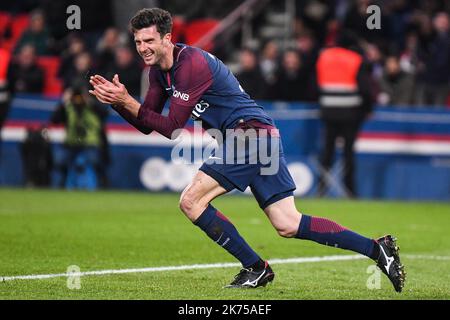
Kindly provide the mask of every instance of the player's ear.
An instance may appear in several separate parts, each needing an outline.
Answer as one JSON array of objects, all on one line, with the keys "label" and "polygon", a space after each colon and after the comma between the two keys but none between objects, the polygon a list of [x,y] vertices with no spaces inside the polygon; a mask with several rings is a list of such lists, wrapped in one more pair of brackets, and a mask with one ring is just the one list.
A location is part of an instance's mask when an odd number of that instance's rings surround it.
[{"label": "player's ear", "polygon": [[168,33],[164,35],[163,40],[165,43],[165,44],[169,44],[171,41],[171,33]]}]

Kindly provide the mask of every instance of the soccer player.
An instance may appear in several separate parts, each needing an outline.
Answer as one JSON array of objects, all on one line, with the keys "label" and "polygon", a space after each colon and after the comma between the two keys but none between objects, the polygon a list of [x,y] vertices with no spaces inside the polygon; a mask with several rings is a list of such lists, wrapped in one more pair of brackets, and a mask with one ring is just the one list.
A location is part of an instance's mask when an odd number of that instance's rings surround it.
[{"label": "soccer player", "polygon": [[[214,241],[241,262],[243,267],[227,287],[240,288],[264,286],[274,279],[274,273],[269,264],[258,255],[243,238],[232,223],[218,210],[211,205],[211,200],[234,189],[243,191],[249,186],[259,205],[281,237],[312,240],[321,244],[354,251],[373,259],[390,280],[396,291],[400,292],[404,286],[405,274],[399,256],[395,238],[389,235],[375,240],[360,235],[327,219],[299,213],[295,206],[293,192],[295,185],[287,169],[279,136],[273,121],[262,108],[251,99],[228,68],[216,57],[198,48],[171,42],[172,19],[168,12],[158,8],[140,10],[130,21],[136,48],[146,65],[150,66],[149,77],[150,84],[144,103],[137,102],[129,93],[116,74],[111,82],[99,75],[91,77],[90,82],[93,87],[90,93],[103,103],[109,104],[125,119],[144,134],[156,131],[170,139],[174,138],[178,129],[183,128],[190,117],[200,122],[205,129],[216,129],[224,135],[219,144],[221,148],[234,163],[208,160],[225,160],[214,154],[202,165],[192,181],[181,194],[179,209]],[[266,138],[273,148],[271,159],[277,162],[277,171],[262,173],[268,166],[259,157],[256,163],[247,161],[252,154],[251,139],[259,142]],[[227,140],[229,131],[238,132],[236,140],[246,136],[247,131],[252,130],[256,134],[237,146],[243,150],[245,163],[239,162],[235,155],[229,156],[231,150],[235,149],[236,136]],[[168,116],[161,114],[167,99],[170,103]],[[270,145],[261,143],[258,147]]]}]

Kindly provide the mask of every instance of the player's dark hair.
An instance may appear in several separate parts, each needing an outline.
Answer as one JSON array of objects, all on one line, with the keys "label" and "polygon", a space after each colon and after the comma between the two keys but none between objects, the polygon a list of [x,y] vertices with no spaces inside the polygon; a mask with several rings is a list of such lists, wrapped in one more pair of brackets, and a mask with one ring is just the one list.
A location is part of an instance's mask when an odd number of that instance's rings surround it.
[{"label": "player's dark hair", "polygon": [[166,33],[171,33],[172,27],[172,18],[169,12],[165,10],[158,8],[145,8],[147,9],[142,9],[136,13],[134,17],[130,21],[130,28],[133,33],[141,29],[150,27],[155,25],[158,32],[159,32],[162,38]]}]

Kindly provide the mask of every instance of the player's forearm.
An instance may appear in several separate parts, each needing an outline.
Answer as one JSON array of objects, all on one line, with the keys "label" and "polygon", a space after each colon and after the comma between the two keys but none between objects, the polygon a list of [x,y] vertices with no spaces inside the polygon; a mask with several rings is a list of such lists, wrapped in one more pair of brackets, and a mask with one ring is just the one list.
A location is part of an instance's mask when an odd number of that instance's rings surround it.
[{"label": "player's forearm", "polygon": [[142,113],[138,119],[139,121],[149,128],[156,131],[166,137],[172,140],[172,135],[175,130],[184,126],[180,124],[179,125],[178,121],[174,121],[174,120],[152,111],[150,111],[145,114],[145,117]]},{"label": "player's forearm", "polygon": [[193,107],[189,107],[176,105],[171,105],[170,110],[168,116],[164,116],[158,113],[151,110],[142,110],[140,111],[137,119],[144,125],[149,128],[158,132],[164,136],[170,139],[175,138],[173,134],[176,130],[184,127],[189,118],[192,111]]},{"label": "player's forearm", "polygon": [[140,131],[145,134],[147,134],[151,133],[152,129],[149,128],[143,124],[137,118],[137,116],[134,116],[128,109],[123,106],[116,105],[112,105],[113,109],[117,112],[118,112],[120,116],[133,126]]}]

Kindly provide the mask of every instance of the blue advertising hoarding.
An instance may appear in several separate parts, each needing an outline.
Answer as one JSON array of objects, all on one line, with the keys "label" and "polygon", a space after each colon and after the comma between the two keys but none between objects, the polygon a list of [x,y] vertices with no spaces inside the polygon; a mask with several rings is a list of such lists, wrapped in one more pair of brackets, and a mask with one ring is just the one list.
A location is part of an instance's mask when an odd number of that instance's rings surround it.
[{"label": "blue advertising hoarding", "polygon": [[[443,109],[385,107],[377,109],[364,124],[355,146],[356,156],[356,182],[358,193],[362,198],[379,199],[433,200],[449,201],[450,197],[450,112]],[[110,146],[111,162],[106,171],[111,189],[147,189],[153,191],[181,191],[187,184],[201,163],[181,164],[172,162],[172,149],[178,142],[169,140],[155,133],[144,135],[134,129],[112,111],[106,125]],[[260,102],[274,119],[281,134],[285,153],[291,173],[297,185],[296,196],[315,196],[318,175],[320,171],[319,161],[322,138],[322,129],[317,106],[312,104],[270,102]],[[0,162],[0,186],[23,186],[24,179],[20,146],[25,138],[27,128],[40,126],[47,123],[58,101],[32,96],[21,96],[14,100],[8,119],[2,131],[2,146]],[[208,138],[192,128],[192,122],[182,142],[186,147],[193,142],[192,150],[200,154],[205,145],[211,142]],[[342,196],[343,192],[340,175],[342,164],[338,142],[336,164],[332,170],[333,186],[328,195],[332,196]],[[56,159],[61,152],[64,138],[64,128],[51,126],[48,131],[52,146],[53,155]],[[55,170],[52,175],[52,185],[56,187],[60,183],[61,175]]]}]

